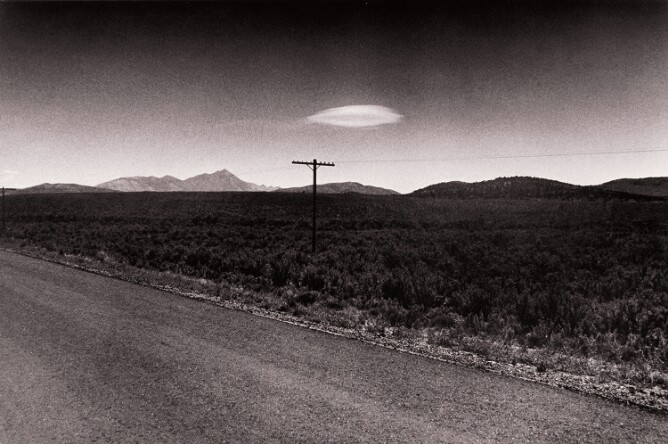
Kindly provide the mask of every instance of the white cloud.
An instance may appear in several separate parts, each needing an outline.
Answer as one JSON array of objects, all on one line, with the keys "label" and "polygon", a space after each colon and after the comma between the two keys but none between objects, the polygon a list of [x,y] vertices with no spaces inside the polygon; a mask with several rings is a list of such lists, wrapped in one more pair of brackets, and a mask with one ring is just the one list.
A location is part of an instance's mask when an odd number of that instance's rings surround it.
[{"label": "white cloud", "polygon": [[354,105],[327,109],[311,116],[307,117],[308,121],[315,123],[338,126],[357,128],[374,126],[398,122],[403,117],[391,109],[382,106],[374,105]]}]

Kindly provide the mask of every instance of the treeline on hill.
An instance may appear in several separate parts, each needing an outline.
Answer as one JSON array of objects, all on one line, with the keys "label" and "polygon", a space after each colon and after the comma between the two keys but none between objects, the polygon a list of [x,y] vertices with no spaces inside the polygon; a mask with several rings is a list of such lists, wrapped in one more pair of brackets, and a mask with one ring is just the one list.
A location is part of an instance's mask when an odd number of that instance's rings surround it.
[{"label": "treeline on hill", "polygon": [[9,220],[5,237],[65,254],[109,257],[134,266],[174,272],[286,295],[287,309],[321,302],[336,311],[353,305],[387,326],[430,327],[448,330],[451,335],[477,335],[529,346],[549,346],[620,361],[644,360],[665,371],[668,360],[668,202],[479,199],[475,200],[429,199],[401,196],[322,195],[319,200],[319,253],[310,254],[310,196],[275,193],[120,193],[116,194],[38,195],[11,196],[7,199]]}]

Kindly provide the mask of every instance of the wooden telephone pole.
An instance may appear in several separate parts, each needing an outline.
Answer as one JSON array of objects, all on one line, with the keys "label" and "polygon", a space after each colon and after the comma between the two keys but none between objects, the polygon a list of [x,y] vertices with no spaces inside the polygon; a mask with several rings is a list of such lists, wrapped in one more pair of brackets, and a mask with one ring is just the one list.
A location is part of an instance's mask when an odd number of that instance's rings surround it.
[{"label": "wooden telephone pole", "polygon": [[329,166],[333,167],[336,165],[334,163],[326,162],[318,162],[314,158],[312,162],[300,161],[292,161],[293,164],[298,164],[307,165],[313,172],[313,203],[312,226],[312,250],[314,254],[316,251],[316,194],[317,185],[316,181],[317,173],[317,168],[321,166]]},{"label": "wooden telephone pole", "polygon": [[2,187],[2,192],[1,209],[2,227],[2,231],[4,231],[6,227],[5,216],[5,190],[10,191],[17,190],[14,188],[8,188]]}]

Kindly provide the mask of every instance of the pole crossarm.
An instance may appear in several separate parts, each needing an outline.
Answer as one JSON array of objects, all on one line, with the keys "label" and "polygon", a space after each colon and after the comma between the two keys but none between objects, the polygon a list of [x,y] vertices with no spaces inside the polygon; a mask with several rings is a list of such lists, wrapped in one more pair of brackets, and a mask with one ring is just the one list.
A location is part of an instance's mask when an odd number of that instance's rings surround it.
[{"label": "pole crossarm", "polygon": [[336,165],[331,162],[319,162],[315,159],[312,161],[292,161],[293,164],[298,164],[307,165],[313,172],[313,204],[312,227],[312,250],[314,254],[316,251],[316,191],[317,187],[316,180],[317,175],[316,174],[318,167],[323,166],[330,166],[332,167]]},{"label": "pole crossarm", "polygon": [[335,166],[335,164],[331,162],[318,162],[314,159],[313,161],[292,161],[293,164],[301,164],[306,165],[311,169],[315,168],[316,169],[321,166]]}]

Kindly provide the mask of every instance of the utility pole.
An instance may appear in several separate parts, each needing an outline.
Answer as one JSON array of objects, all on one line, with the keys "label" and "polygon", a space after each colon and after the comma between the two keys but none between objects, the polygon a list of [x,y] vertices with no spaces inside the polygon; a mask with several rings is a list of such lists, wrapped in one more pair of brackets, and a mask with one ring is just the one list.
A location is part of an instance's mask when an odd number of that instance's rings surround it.
[{"label": "utility pole", "polygon": [[312,162],[300,161],[292,161],[293,164],[300,164],[307,165],[313,172],[313,203],[312,226],[312,250],[314,254],[316,251],[316,196],[317,183],[316,182],[317,172],[317,168],[321,166],[329,166],[333,167],[336,165],[334,163],[326,162],[318,162],[314,158]]},{"label": "utility pole", "polygon": [[6,227],[5,218],[5,190],[10,191],[17,190],[14,188],[8,188],[2,187],[1,213],[2,221],[2,231],[4,231]]}]

